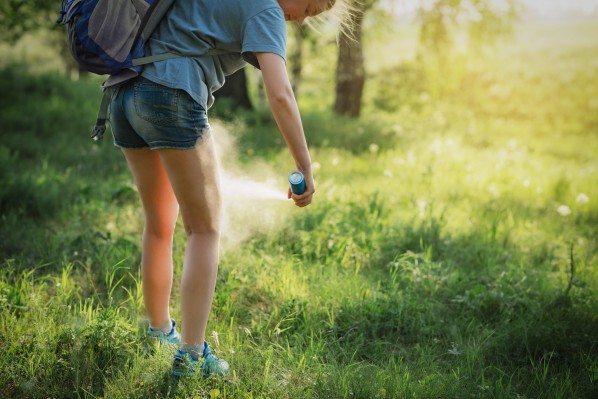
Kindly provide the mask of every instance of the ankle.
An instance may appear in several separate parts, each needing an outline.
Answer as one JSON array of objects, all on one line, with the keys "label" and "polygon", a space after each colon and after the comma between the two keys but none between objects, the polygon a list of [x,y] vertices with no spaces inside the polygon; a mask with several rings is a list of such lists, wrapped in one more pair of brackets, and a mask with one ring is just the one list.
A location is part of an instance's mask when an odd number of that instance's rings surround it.
[{"label": "ankle", "polygon": [[197,359],[202,358],[204,357],[205,349],[207,345],[208,344],[204,341],[203,343],[195,345],[184,344],[184,343],[180,345],[179,350],[182,353],[189,353],[193,359]]},{"label": "ankle", "polygon": [[152,326],[150,323],[149,330],[152,332],[157,332],[155,333],[161,332],[167,335],[171,333],[174,327],[172,322],[169,318],[169,321],[163,325],[161,326]]}]

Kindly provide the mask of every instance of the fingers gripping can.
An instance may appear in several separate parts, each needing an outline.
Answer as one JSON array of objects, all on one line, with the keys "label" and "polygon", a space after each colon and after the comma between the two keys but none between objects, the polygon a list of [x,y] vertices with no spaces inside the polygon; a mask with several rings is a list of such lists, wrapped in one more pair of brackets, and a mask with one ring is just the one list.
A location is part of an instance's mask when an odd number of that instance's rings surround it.
[{"label": "fingers gripping can", "polygon": [[291,172],[288,176],[288,178],[290,185],[292,193],[295,194],[299,195],[304,193],[306,189],[306,188],[305,182],[303,174],[299,171],[298,170]]}]

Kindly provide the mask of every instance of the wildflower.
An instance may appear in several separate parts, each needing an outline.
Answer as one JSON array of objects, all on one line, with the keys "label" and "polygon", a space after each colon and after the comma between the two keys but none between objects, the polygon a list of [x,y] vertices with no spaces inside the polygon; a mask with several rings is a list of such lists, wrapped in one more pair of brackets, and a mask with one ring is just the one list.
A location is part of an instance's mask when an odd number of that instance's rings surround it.
[{"label": "wildflower", "polygon": [[313,171],[316,171],[320,169],[321,168],[321,164],[317,161],[312,163],[312,167]]},{"label": "wildflower", "polygon": [[529,179],[525,179],[523,182],[523,186],[528,187],[530,186],[530,181]]},{"label": "wildflower", "polygon": [[219,339],[219,337],[217,331],[212,331],[212,337],[216,346],[220,346]]},{"label": "wildflower", "polygon": [[446,125],[446,117],[440,112],[436,112],[433,116],[435,120],[435,121],[438,125],[442,126]]},{"label": "wildflower", "polygon": [[339,163],[339,159],[338,157],[334,157],[332,160],[332,164],[333,166],[337,166]]},{"label": "wildflower", "polygon": [[389,170],[384,170],[383,174],[384,174],[385,177],[391,178],[393,177],[393,173]]},{"label": "wildflower", "polygon": [[570,208],[566,205],[562,205],[557,208],[557,212],[562,216],[567,216],[571,214],[571,212]]},{"label": "wildflower", "polygon": [[581,193],[577,196],[576,201],[578,203],[587,203],[589,202],[589,198],[586,194],[582,193]]},{"label": "wildflower", "polygon": [[396,124],[392,126],[392,130],[394,131],[396,135],[401,135],[403,131],[403,127],[401,125],[397,124]]},{"label": "wildflower", "polygon": [[496,198],[500,196],[501,194],[500,190],[499,189],[496,184],[490,184],[490,185],[487,189],[488,193],[494,197]]},{"label": "wildflower", "polygon": [[439,155],[443,152],[443,148],[444,144],[441,139],[435,139],[429,146],[429,150],[437,155]]},{"label": "wildflower", "polygon": [[375,153],[377,153],[379,149],[379,146],[377,144],[373,143],[369,145],[369,151],[374,154]]},{"label": "wildflower", "polygon": [[455,343],[454,342],[452,348],[448,350],[448,353],[452,355],[457,356],[461,354],[462,353],[457,347]]},{"label": "wildflower", "polygon": [[427,203],[427,202],[423,200],[419,200],[417,201],[418,215],[421,219],[425,218]]}]

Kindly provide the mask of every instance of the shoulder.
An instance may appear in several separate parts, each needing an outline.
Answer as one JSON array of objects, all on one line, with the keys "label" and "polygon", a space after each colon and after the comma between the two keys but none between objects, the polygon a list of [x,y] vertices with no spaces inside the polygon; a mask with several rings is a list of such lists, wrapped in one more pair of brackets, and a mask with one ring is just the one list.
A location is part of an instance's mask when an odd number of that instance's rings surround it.
[{"label": "shoulder", "polygon": [[245,20],[244,29],[245,30],[252,27],[255,29],[256,26],[260,26],[269,30],[273,30],[284,31],[286,34],[286,23],[283,12],[280,7],[277,6],[264,9],[254,13]]}]

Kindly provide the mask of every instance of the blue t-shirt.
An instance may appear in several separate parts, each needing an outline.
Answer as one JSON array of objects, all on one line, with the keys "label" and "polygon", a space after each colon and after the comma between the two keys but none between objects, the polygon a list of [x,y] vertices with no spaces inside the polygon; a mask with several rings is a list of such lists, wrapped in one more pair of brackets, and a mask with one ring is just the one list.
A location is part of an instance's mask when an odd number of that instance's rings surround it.
[{"label": "blue t-shirt", "polygon": [[268,52],[276,54],[285,59],[286,53],[286,26],[283,12],[276,0],[196,0],[192,1],[175,1],[171,9],[148,41],[149,53],[154,54],[173,52],[185,54],[203,54],[210,49],[226,50],[231,52],[215,56],[174,58],[146,65],[142,73],[145,78],[168,87],[181,89],[189,93],[194,100],[208,109],[214,102],[213,92],[222,87],[226,76],[231,74],[244,66],[247,62],[259,68],[254,52]]}]

